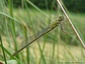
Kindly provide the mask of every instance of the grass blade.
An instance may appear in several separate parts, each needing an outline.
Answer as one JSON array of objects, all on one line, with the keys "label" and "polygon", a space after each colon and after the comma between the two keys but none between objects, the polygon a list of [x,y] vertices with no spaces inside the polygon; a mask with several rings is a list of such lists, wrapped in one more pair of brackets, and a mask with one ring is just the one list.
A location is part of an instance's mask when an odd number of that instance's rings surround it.
[{"label": "grass blade", "polygon": [[2,41],[1,34],[0,36],[0,40],[3,53],[5,62],[5,64],[7,64],[5,53]]},{"label": "grass blade", "polygon": [[[16,43],[18,43],[16,39],[16,35],[15,28],[15,22],[14,21],[10,19],[10,21],[12,21],[10,24],[9,22],[10,26],[12,35],[15,47],[15,51],[19,50],[18,49],[18,44]],[[8,0],[9,4],[9,11],[10,9],[9,13],[10,11],[10,16],[13,17],[13,0]],[[19,55],[17,53],[16,57],[19,58]]]},{"label": "grass blade", "polygon": [[[30,58],[29,55],[30,57],[29,52],[29,47],[26,48],[27,60],[27,64],[30,64]],[[27,31],[26,27],[24,27],[24,31],[25,41],[26,45],[28,42]]]},{"label": "grass blade", "polygon": [[[24,64],[22,63],[14,56],[4,47],[3,47],[5,51],[10,57],[10,58],[15,59],[18,63],[19,64]],[[1,48],[1,44],[0,46]]]}]

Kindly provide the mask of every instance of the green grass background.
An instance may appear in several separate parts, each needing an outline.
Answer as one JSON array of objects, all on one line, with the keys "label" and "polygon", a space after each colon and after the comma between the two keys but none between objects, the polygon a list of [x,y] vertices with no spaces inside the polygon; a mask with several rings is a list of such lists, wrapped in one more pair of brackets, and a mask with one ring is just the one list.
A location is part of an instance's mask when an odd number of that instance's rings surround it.
[{"label": "green grass background", "polygon": [[[76,63],[81,64],[85,61],[85,51],[82,47],[79,41],[75,35],[73,31],[68,22],[68,20],[65,20],[64,24],[64,30],[63,32],[59,26],[49,33],[43,36],[36,41],[27,48],[23,50],[18,54],[15,56],[12,55],[13,53],[19,49],[25,44],[26,44],[28,39],[32,39],[30,38],[28,38],[48,26],[53,20],[57,19],[59,15],[64,15],[63,12],[56,11],[50,10],[41,10],[34,5],[33,3],[28,1],[33,7],[34,8],[30,8],[28,7],[24,9],[23,8],[19,8],[17,9],[12,7],[11,0],[9,0],[9,7],[5,7],[4,2],[5,1],[1,1],[4,3],[0,3],[0,5],[3,5],[0,8],[0,36],[3,38],[1,39],[4,46],[3,50],[5,51],[5,58],[8,62],[8,60],[13,60],[13,59],[17,61],[18,63],[19,64],[53,64],[51,63],[56,64],[72,64],[76,62]],[[69,12],[68,14],[79,33],[82,38],[83,41],[85,37],[85,35],[84,30],[85,32],[85,25],[84,27],[85,21],[85,13],[75,13]],[[1,49],[2,47],[1,43],[0,45],[0,60],[3,61],[4,61],[4,57]],[[25,40],[24,42],[22,41]]]}]

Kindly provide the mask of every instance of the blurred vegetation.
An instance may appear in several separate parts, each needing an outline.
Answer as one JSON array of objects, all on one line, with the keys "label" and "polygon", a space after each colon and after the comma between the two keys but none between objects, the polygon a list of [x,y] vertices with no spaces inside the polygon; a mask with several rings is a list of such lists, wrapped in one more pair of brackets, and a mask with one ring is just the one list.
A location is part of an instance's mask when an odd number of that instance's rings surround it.
[{"label": "blurred vegetation", "polygon": [[[65,21],[64,24],[63,24],[64,26],[63,27],[66,27],[62,31],[59,25],[59,26],[49,33],[37,40],[35,43],[33,43],[32,45],[28,46],[29,47],[23,50],[18,55],[15,56],[12,55],[14,52],[17,51],[17,49],[20,49],[24,44],[27,44],[29,39],[32,39],[30,36],[34,35],[36,33],[44,29],[45,28],[54,20],[57,19],[59,17],[59,15],[63,15],[64,16],[63,12],[61,11],[61,9],[57,8],[57,3],[56,0],[30,0],[30,1],[27,0],[26,2],[25,0],[8,0],[9,2],[5,2],[5,0],[1,0],[1,2],[0,2],[0,34],[2,38],[1,40],[2,40],[2,43],[3,43],[4,47],[3,48],[5,52],[6,58],[5,58],[7,61],[9,60],[9,61],[12,61],[12,63],[15,63],[16,64],[16,61],[18,62],[18,64],[62,64],[63,62],[68,62],[66,64],[73,64],[74,63],[75,64],[75,62],[81,62],[81,61],[85,61],[85,50],[81,47],[81,44],[79,43],[79,41],[74,33],[68,22],[67,22],[68,20],[65,19]],[[75,25],[76,28],[79,28],[77,29],[79,33],[82,36],[82,39],[85,38],[85,14],[84,13],[82,14],[81,13],[68,13],[69,17],[70,17],[74,25]],[[1,49],[2,48],[2,45],[0,44],[0,60],[4,61],[4,57]],[[68,3],[68,0],[66,1],[66,0],[63,0],[66,6],[71,4],[71,5],[75,3],[70,3],[73,2],[74,0],[69,0],[69,4],[67,4]],[[71,11],[75,11],[75,12],[78,11],[77,8],[74,8],[75,10],[73,10],[71,9]],[[70,8],[76,7],[76,6],[70,7],[70,6],[68,8],[70,10]],[[6,3],[8,6],[5,6]],[[78,63],[78,64],[82,64],[82,63]],[[40,9],[40,8],[43,8],[43,9]],[[77,2],[77,0],[75,0]],[[80,2],[78,2],[79,4]],[[83,3],[82,5],[84,5]],[[49,9],[51,9],[50,11]],[[81,11],[82,13],[83,11]],[[13,62],[12,60],[14,60]],[[80,1],[83,1],[83,0]],[[79,12],[80,12],[80,9]]]},{"label": "blurred vegetation", "polygon": [[[76,12],[85,12],[85,7],[84,9],[85,5],[84,3],[85,1],[85,0],[62,0],[69,11]],[[55,11],[57,5],[56,0],[29,0],[37,6],[37,7],[45,9],[52,9],[52,7]],[[28,2],[25,2],[25,0],[13,0],[13,3],[14,7],[17,7],[15,8],[19,7],[23,7],[23,3],[24,4]],[[26,4],[30,7],[32,7],[28,4]]]},{"label": "blurred vegetation", "polygon": [[68,10],[75,12],[85,12],[85,0],[63,0],[64,3]]}]

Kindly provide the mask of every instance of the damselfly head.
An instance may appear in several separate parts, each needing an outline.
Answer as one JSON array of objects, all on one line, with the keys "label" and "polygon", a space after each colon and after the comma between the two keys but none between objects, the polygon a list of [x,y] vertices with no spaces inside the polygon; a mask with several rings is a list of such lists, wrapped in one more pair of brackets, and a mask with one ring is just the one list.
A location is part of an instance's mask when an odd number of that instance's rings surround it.
[{"label": "damselfly head", "polygon": [[59,21],[64,21],[64,16],[59,16]]}]

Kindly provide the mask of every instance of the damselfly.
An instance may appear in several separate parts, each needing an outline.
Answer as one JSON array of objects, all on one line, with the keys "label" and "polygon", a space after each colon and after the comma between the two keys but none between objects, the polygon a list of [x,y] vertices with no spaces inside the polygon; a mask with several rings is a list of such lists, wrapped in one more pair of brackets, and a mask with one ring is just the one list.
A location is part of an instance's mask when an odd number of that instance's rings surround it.
[{"label": "damselfly", "polygon": [[25,48],[31,44],[39,38],[52,30],[59,25],[62,24],[63,20],[64,22],[64,17],[63,16],[59,16],[59,18],[53,22],[47,27],[41,31],[31,37],[32,38],[27,40],[29,40],[27,44],[21,48],[13,54],[14,56]]}]

